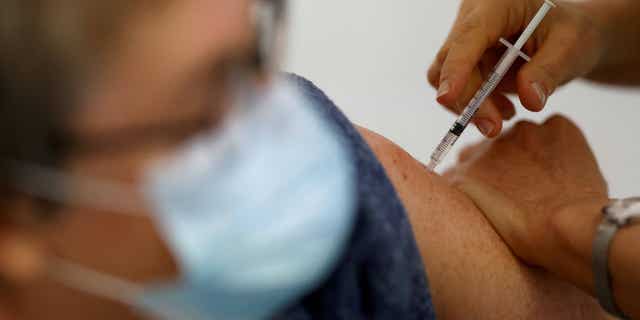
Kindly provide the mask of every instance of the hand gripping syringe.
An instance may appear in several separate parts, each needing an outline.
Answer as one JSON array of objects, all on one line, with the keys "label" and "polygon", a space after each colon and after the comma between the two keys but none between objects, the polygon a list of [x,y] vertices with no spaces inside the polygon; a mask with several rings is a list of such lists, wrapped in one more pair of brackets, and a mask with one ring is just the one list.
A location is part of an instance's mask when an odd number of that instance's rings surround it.
[{"label": "hand gripping syringe", "polygon": [[551,9],[557,5],[549,0],[545,0],[542,6],[518,39],[515,45],[511,45],[507,40],[501,38],[500,42],[508,48],[490,76],[483,84],[469,103],[463,112],[443,139],[432,155],[428,167],[432,172],[439,165],[449,152],[469,124],[480,107],[493,92],[515,62],[518,57],[523,57],[528,63],[531,59],[521,51],[524,46],[546,16]]}]

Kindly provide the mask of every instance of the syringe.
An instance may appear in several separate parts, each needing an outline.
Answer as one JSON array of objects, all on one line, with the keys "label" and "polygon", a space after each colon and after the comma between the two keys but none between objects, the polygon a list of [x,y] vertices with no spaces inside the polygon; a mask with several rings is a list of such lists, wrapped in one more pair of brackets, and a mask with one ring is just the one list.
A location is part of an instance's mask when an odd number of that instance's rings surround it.
[{"label": "syringe", "polygon": [[551,0],[545,0],[542,6],[518,39],[515,45],[511,45],[507,40],[501,38],[500,42],[508,48],[494,69],[488,80],[486,80],[469,103],[463,112],[443,139],[432,155],[428,167],[432,172],[439,165],[449,152],[467,127],[480,107],[493,92],[519,56],[528,62],[531,60],[526,54],[521,51],[524,46],[551,9],[556,6]]}]

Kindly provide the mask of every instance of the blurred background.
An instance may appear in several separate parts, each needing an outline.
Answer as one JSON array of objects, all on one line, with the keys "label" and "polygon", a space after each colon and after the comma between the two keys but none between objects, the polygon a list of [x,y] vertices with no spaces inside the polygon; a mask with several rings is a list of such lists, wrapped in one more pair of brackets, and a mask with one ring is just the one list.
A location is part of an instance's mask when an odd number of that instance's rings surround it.
[{"label": "blurred background", "polygon": [[[454,21],[459,1],[411,0],[400,1],[386,0],[290,0],[292,6],[290,36],[285,63],[286,70],[299,74],[311,80],[328,94],[353,122],[371,129],[394,141],[420,160],[426,162],[434,148],[456,118],[435,103],[436,93],[426,82],[426,71]],[[576,82],[561,89],[551,97],[546,112],[533,114],[520,107],[517,119],[543,120],[555,113],[565,114],[575,121],[585,132],[597,156],[610,186],[612,197],[640,195],[640,128],[637,124],[640,114],[640,89],[626,90],[600,86],[584,82]],[[462,146],[482,138],[476,129],[470,127],[440,170],[454,162]]]}]

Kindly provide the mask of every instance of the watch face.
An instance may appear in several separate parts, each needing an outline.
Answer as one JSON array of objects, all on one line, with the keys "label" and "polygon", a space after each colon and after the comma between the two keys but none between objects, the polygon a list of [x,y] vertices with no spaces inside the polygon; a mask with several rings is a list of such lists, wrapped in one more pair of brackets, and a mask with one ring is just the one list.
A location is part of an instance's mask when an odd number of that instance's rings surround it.
[{"label": "watch face", "polygon": [[618,200],[614,200],[604,211],[607,218],[611,222],[616,224],[621,227],[640,219],[640,198],[627,198],[629,199]]}]

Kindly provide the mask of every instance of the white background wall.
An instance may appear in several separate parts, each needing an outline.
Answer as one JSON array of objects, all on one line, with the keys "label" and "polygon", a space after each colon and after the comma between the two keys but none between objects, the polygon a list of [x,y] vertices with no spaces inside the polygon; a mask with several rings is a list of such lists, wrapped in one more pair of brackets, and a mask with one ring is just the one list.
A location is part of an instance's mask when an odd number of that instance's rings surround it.
[{"label": "white background wall", "polygon": [[[303,75],[325,90],[353,121],[380,133],[402,146],[418,159],[424,162],[455,119],[435,103],[435,91],[426,84],[425,72],[454,20],[459,0],[292,0],[290,34],[286,62],[287,70]],[[547,111],[540,114],[532,114],[521,108],[519,117],[541,121],[553,113],[562,113],[571,117],[584,130],[596,153],[610,185],[613,197],[640,195],[640,127],[636,124],[640,114],[640,90],[630,91],[596,86],[585,83],[573,83],[556,93],[551,99]],[[456,149],[481,137],[475,129],[470,127]],[[457,156],[449,155],[447,164],[451,164]]]}]

